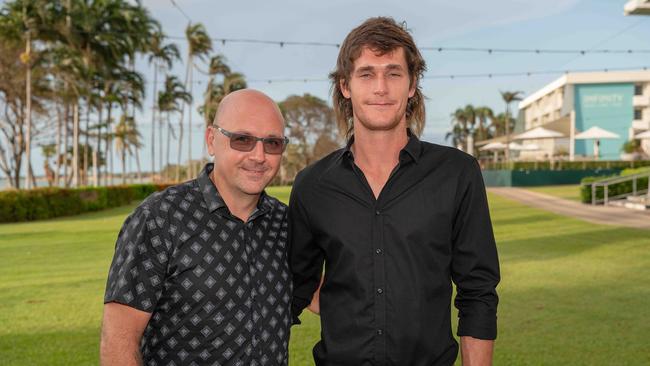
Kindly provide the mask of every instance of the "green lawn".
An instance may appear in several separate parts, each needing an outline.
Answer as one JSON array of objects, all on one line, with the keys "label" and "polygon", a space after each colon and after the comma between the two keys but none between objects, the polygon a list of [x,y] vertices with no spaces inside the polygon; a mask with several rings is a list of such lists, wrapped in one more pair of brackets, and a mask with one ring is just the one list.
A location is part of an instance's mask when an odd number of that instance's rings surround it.
[{"label": "green lawn", "polygon": [[[499,333],[495,354],[495,365],[637,365],[650,363],[650,284],[650,232],[595,225],[528,208],[495,196],[490,196],[491,211],[499,248],[503,279],[500,286]],[[117,233],[124,218],[133,209],[134,205],[97,213],[40,222],[0,225],[0,358],[0,365],[96,365],[104,284]],[[303,325],[292,328],[291,365],[311,365],[311,347],[319,337],[318,317],[304,314]],[[270,194],[279,193],[286,200],[289,189],[272,189]]]},{"label": "green lawn", "polygon": [[576,201],[580,201],[580,185],[555,185],[554,186],[524,187],[525,189],[537,192],[546,194],[564,199]]}]

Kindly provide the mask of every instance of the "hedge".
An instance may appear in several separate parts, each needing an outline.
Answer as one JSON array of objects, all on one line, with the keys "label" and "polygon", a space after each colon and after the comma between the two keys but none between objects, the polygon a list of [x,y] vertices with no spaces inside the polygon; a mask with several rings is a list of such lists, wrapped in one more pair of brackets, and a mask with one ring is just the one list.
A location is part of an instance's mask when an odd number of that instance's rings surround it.
[{"label": "hedge", "polygon": [[[592,203],[592,183],[609,178],[618,177],[618,175],[604,177],[603,176],[597,177],[586,177],[581,180],[581,201],[584,203]],[[633,182],[631,181],[624,182],[613,184],[608,186],[608,197],[612,197],[633,192]],[[648,168],[638,168],[636,169],[626,169],[621,172],[620,176],[632,175],[650,171]],[[647,177],[637,179],[637,191],[643,190],[648,187],[648,177]],[[596,198],[600,200],[604,199],[604,187],[598,186],[596,189]]]},{"label": "hedge", "polygon": [[88,187],[75,189],[57,188],[40,188],[31,190],[15,191],[0,191],[0,223],[7,222],[17,222],[38,220],[64,216],[76,215],[81,213],[95,211],[124,205],[136,200],[142,200],[154,192],[165,189],[169,185],[140,184],[136,185],[129,185],[102,187]]},{"label": "hedge", "polygon": [[541,161],[537,162],[525,161],[507,163],[503,162],[496,163],[489,161],[484,161],[483,166],[487,169],[501,170],[505,169],[518,170],[574,170],[601,169],[624,169],[646,167],[650,167],[650,160],[630,161],[563,161],[559,160],[552,163],[549,161]]}]

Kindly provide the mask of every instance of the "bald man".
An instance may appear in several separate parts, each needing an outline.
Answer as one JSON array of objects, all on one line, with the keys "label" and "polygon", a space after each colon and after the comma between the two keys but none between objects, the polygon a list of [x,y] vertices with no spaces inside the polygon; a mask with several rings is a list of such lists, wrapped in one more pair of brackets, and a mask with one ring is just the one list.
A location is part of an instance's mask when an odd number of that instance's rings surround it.
[{"label": "bald man", "polygon": [[118,237],[106,289],[100,353],[101,365],[287,365],[291,287],[287,256],[287,207],[263,191],[277,172],[288,140],[284,135],[284,121],[276,104],[262,92],[246,89],[229,94],[221,103],[213,125],[206,129],[205,140],[213,160],[195,179],[150,196],[127,218]]}]

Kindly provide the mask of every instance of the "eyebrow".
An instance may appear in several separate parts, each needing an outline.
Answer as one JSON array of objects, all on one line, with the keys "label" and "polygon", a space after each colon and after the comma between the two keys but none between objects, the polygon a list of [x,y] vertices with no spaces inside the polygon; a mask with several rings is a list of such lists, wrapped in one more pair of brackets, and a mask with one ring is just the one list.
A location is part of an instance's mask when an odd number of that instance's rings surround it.
[{"label": "eyebrow", "polygon": [[[355,73],[370,71],[374,72],[377,68],[374,66],[369,65],[367,66],[362,66],[355,70]],[[388,71],[392,71],[395,70],[399,71],[403,71],[404,69],[401,65],[397,64],[389,64],[384,68]]]}]

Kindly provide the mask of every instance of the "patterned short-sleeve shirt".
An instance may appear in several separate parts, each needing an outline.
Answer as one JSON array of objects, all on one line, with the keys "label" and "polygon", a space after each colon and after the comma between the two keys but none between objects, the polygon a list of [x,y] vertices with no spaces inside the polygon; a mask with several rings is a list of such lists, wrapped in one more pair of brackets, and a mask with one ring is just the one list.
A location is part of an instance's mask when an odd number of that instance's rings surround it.
[{"label": "patterned short-sleeve shirt", "polygon": [[287,365],[290,318],[291,281],[287,258],[287,210],[285,205],[263,193],[256,209],[246,223],[231,214],[208,175],[214,167],[209,163],[196,179],[155,194],[146,199],[126,220],[119,234],[108,278],[104,302],[117,302],[152,314],[141,341],[141,351],[144,365]]}]

